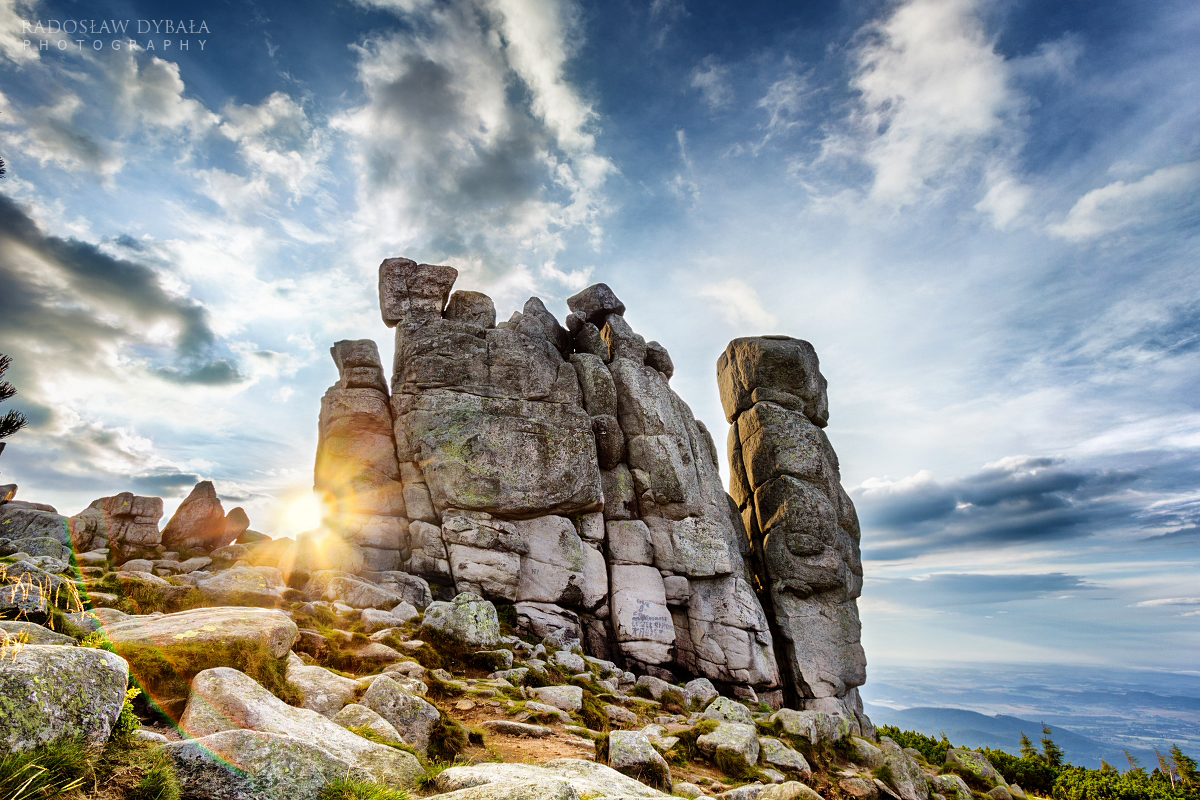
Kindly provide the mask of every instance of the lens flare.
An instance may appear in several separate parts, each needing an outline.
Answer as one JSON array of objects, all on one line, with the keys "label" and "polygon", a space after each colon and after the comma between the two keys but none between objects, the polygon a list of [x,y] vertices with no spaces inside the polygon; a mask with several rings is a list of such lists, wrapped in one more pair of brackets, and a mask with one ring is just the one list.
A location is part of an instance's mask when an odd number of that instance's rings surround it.
[{"label": "lens flare", "polygon": [[282,537],[294,538],[297,534],[320,527],[327,511],[321,499],[313,491],[297,494],[285,500],[276,525],[275,538]]}]

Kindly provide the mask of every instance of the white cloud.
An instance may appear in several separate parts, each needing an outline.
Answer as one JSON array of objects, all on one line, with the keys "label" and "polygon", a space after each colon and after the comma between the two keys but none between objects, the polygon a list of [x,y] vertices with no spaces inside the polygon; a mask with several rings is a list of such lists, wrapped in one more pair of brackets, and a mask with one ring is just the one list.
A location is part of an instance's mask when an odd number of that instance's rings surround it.
[{"label": "white cloud", "polygon": [[400,32],[368,38],[358,48],[358,75],[368,102],[334,120],[334,126],[349,137],[348,155],[358,171],[355,259],[364,263],[403,251],[448,261],[477,283],[491,284],[522,263],[551,263],[573,234],[583,234],[596,243],[601,235],[600,220],[609,208],[602,186],[616,168],[596,151],[594,135],[595,110],[566,79],[566,65],[575,47],[573,5],[545,0],[481,0],[417,12],[418,19],[408,19],[420,33]]},{"label": "white cloud", "polygon": [[993,39],[984,32],[977,0],[908,0],[882,20],[865,26],[853,55],[854,71],[850,87],[859,93],[848,130],[835,131],[824,139],[820,161],[847,158],[864,162],[873,172],[867,196],[872,202],[896,209],[936,198],[944,189],[964,183],[980,183],[984,193],[975,210],[989,214],[998,228],[1010,226],[1026,206],[1031,192],[1016,178],[1013,160],[1022,136],[1021,125],[1025,100],[1012,84],[1013,65],[996,51]]},{"label": "white cloud", "polygon": [[758,102],[758,107],[763,109],[768,113],[767,132],[760,145],[800,124],[800,112],[810,91],[807,78],[794,72],[790,72],[772,84],[766,93]]},{"label": "white cloud", "polygon": [[1052,235],[1075,242],[1096,238],[1116,231],[1149,223],[1168,215],[1174,207],[1181,203],[1195,203],[1200,182],[1200,161],[1193,161],[1162,168],[1134,182],[1118,181],[1087,192],[1072,207],[1062,222],[1049,225],[1047,229]]},{"label": "white cloud", "polygon": [[1175,606],[1189,606],[1200,605],[1200,597],[1176,597],[1174,598],[1164,598],[1142,601],[1135,604],[1138,607]]},{"label": "white cloud", "polygon": [[726,280],[702,285],[695,290],[695,294],[710,301],[718,314],[728,325],[737,329],[759,333],[775,327],[777,323],[776,317],[765,308],[755,289],[746,283],[734,277]]},{"label": "white cloud", "polygon": [[710,109],[715,110],[728,106],[732,102],[734,95],[728,79],[729,68],[718,63],[712,55],[705,57],[696,68],[692,71],[689,82],[691,87],[699,91]]},{"label": "white cloud", "polygon": [[20,64],[38,60],[38,53],[36,46],[27,48],[23,42],[29,37],[21,35],[24,22],[32,17],[32,9],[31,4],[14,0],[0,0],[0,53],[10,60]]}]

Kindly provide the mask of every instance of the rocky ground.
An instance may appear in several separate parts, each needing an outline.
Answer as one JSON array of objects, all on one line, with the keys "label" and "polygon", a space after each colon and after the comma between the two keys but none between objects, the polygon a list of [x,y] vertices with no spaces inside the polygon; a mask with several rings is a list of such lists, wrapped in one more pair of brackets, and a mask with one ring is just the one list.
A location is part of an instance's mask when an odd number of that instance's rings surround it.
[{"label": "rocky ground", "polygon": [[[48,506],[10,501],[0,506],[0,618],[0,776],[0,793],[32,774],[27,765],[66,740],[93,754],[92,780],[72,790],[76,796],[170,798],[177,785],[185,799],[363,797],[369,785],[458,800],[685,796],[772,800],[799,798],[900,798],[910,800],[1024,797],[974,751],[952,751],[945,765],[932,765],[846,716],[818,711],[774,710],[763,704],[721,696],[706,678],[678,686],[588,655],[561,631],[540,639],[515,633],[513,609],[468,593],[438,602],[423,579],[402,572],[282,571],[275,564],[289,543],[240,530],[238,541],[207,552],[183,549],[118,562],[106,546],[78,552],[70,546],[70,527]],[[129,686],[143,691],[127,700]]]}]

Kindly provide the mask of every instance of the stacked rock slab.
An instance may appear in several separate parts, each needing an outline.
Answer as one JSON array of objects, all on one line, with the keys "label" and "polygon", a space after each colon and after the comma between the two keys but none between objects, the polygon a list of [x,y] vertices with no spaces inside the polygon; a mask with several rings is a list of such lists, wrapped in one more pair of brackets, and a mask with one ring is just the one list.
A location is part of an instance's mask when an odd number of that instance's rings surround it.
[{"label": "stacked rock slab", "polygon": [[781,336],[734,339],[718,361],[718,380],[724,413],[731,426],[728,442],[731,467],[730,491],[749,533],[764,606],[770,613],[790,706],[861,717],[862,708],[857,689],[865,680],[865,665],[856,600],[863,586],[859,545],[859,526],[853,504],[841,485],[837,457],[823,429],[829,420],[826,387],[815,351],[808,342]]},{"label": "stacked rock slab", "polygon": [[457,271],[396,257],[380,264],[380,302],[384,323],[396,330],[390,402],[403,496],[410,520],[405,569],[433,581],[515,606],[520,625],[540,635],[565,628],[597,656],[620,658],[632,667],[664,676],[701,675],[727,686],[771,693],[781,685],[767,620],[753,590],[745,555],[750,551],[742,520],[722,487],[712,438],[667,383],[673,367],[665,348],[636,334],[623,317],[624,306],[605,284],[594,285],[570,299],[566,329],[533,297],[507,321],[496,324],[493,301],[477,292],[451,292]]},{"label": "stacked rock slab", "polygon": [[408,524],[401,476],[393,437],[389,395],[377,347],[372,340],[348,340],[336,342],[330,352],[339,371],[339,380],[322,397],[314,478],[314,488],[325,496],[330,509],[325,525],[362,554],[365,568],[377,571],[396,570],[401,564],[408,548]]},{"label": "stacked rock slab", "polygon": [[161,498],[137,496],[129,492],[123,492],[117,495],[96,499],[86,509],[70,519],[69,525],[71,538],[75,548],[79,552],[105,547],[124,557],[151,550],[161,542],[162,534],[157,526],[163,514],[163,502]]}]

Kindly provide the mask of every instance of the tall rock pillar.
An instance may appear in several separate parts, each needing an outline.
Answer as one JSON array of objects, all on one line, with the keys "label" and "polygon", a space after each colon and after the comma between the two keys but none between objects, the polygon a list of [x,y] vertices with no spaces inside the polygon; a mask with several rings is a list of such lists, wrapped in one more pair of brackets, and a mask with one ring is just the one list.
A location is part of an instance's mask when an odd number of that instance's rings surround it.
[{"label": "tall rock pillar", "polygon": [[723,409],[729,423],[730,493],[740,511],[750,539],[761,600],[771,618],[789,706],[845,714],[865,720],[856,688],[865,682],[865,655],[860,642],[860,624],[856,601],[863,587],[858,522],[853,504],[841,485],[838,459],[823,429],[829,420],[826,387],[814,348],[807,342],[782,336],[734,339],[718,361],[718,381]]},{"label": "tall rock pillar", "polygon": [[339,380],[322,398],[314,479],[315,489],[323,493],[330,506],[325,526],[358,549],[366,569],[378,571],[398,569],[408,548],[408,521],[393,434],[388,392],[376,344],[371,340],[343,340],[331,347],[331,354],[339,370]]}]

